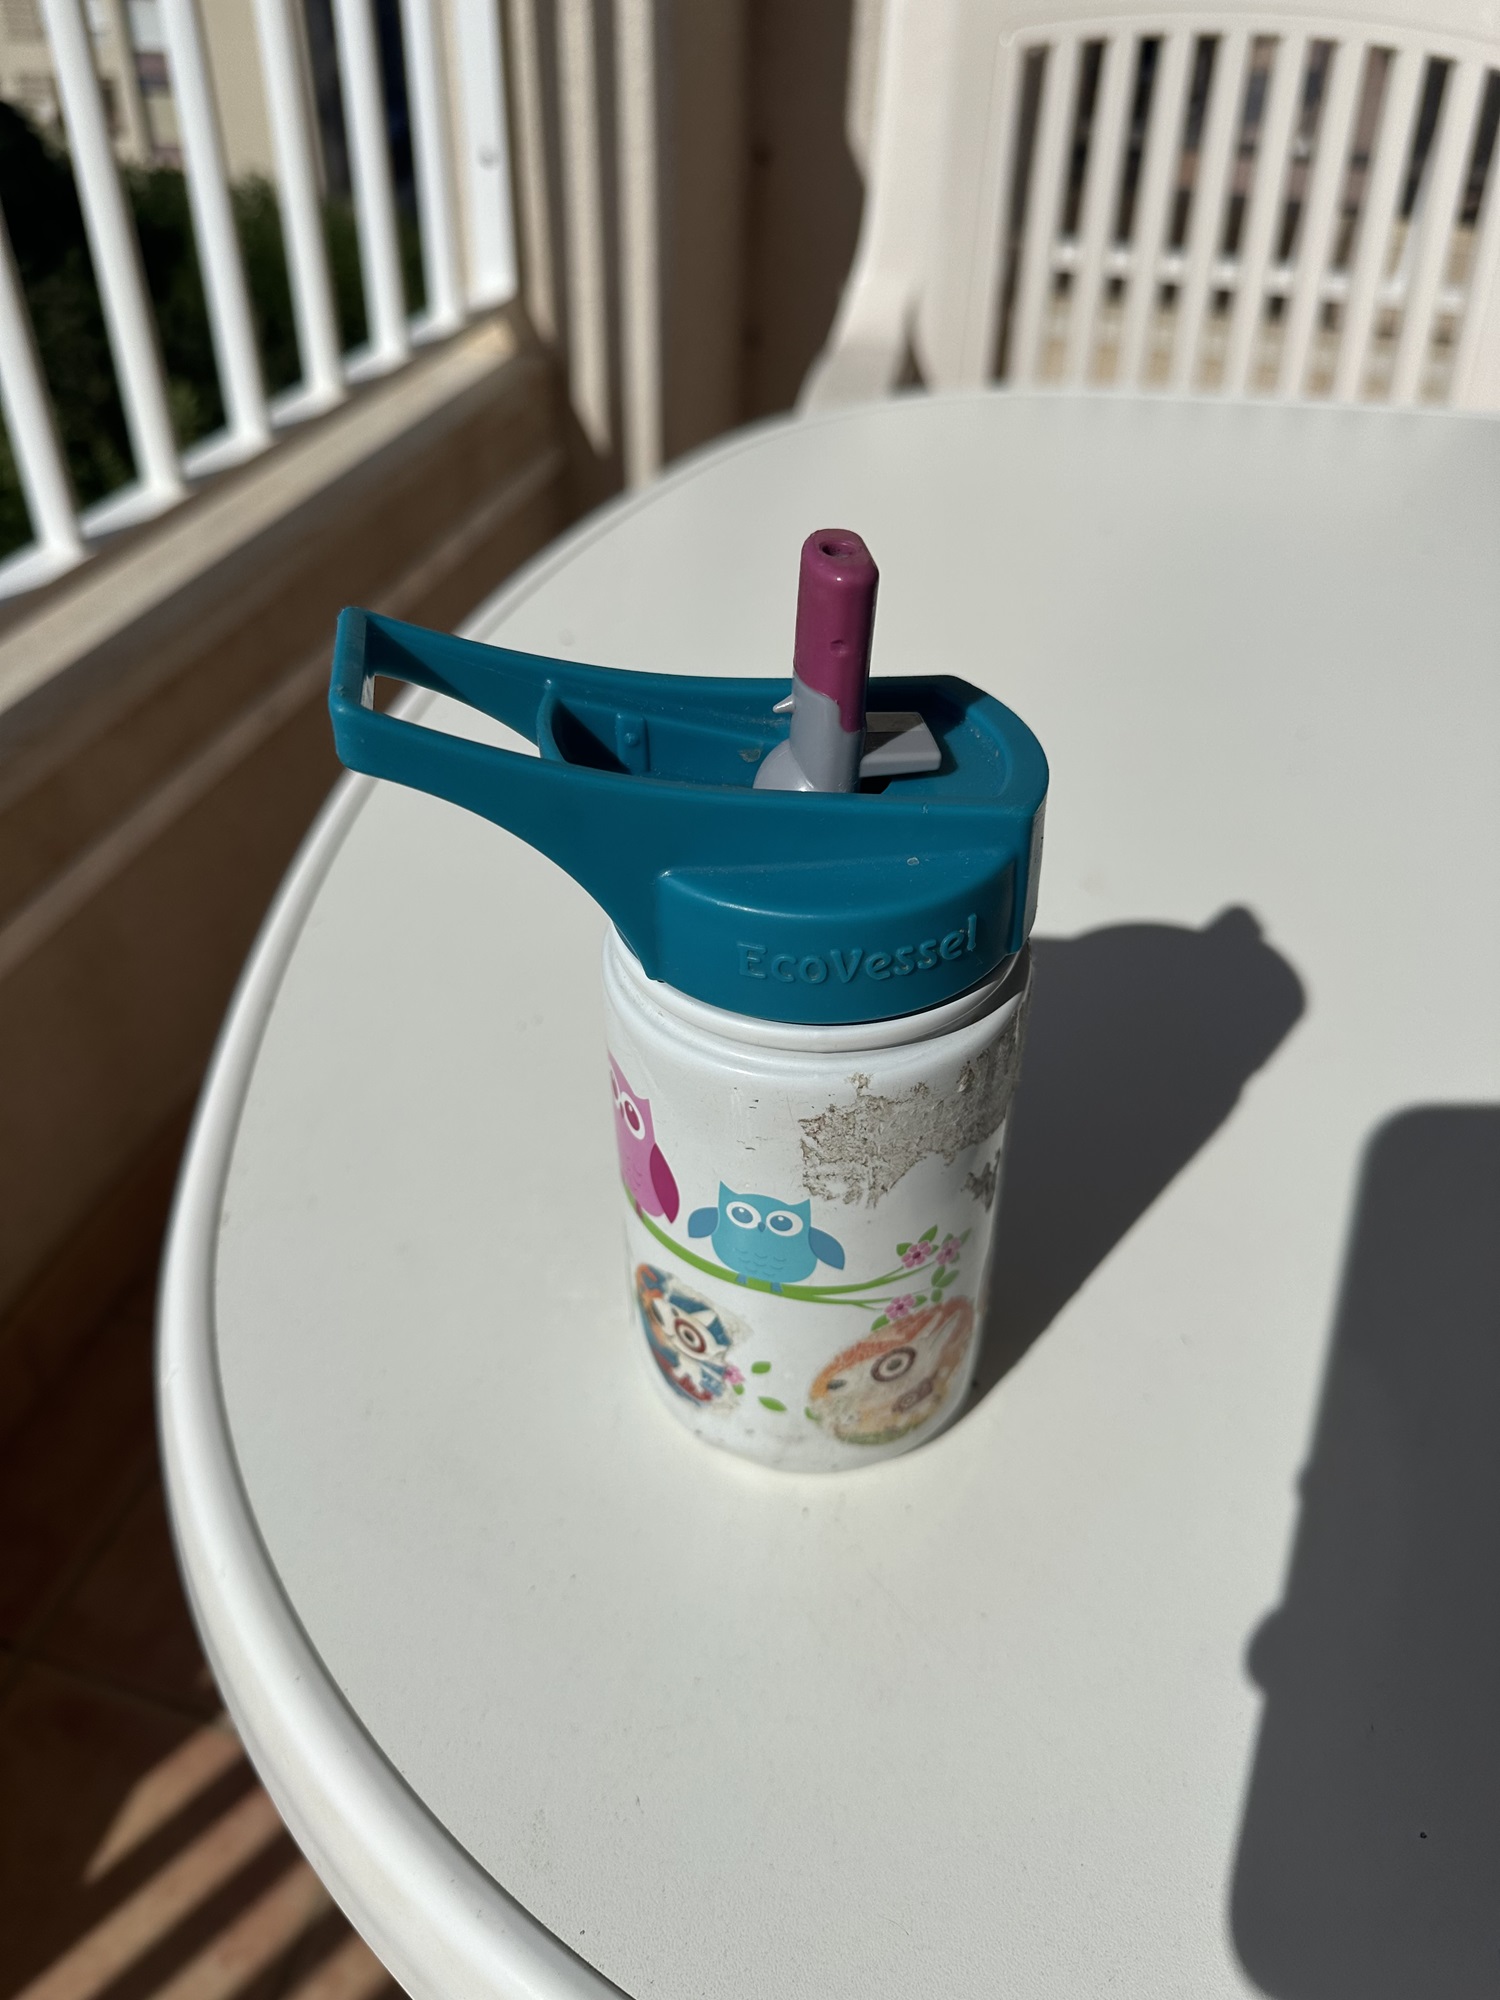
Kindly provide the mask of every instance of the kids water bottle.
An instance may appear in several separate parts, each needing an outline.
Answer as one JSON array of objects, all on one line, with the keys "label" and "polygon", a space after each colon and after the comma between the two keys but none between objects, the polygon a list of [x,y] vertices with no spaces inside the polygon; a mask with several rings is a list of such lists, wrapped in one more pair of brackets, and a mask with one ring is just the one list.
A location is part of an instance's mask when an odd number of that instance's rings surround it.
[{"label": "kids water bottle", "polygon": [[[867,681],[878,572],[857,534],[824,529],[803,546],[791,683],[657,675],[589,667],[459,640],[351,609],[340,618],[330,700],[338,752],[348,767],[410,784],[473,810],[546,852],[596,897],[612,920],[603,955],[608,1049],[600,1057],[613,1105],[626,1244],[628,1336],[667,1409],[703,1439],[775,1467],[844,1470],[906,1451],[936,1435],[961,1409],[977,1357],[1008,1116],[1021,1061],[1047,769],[1038,741],[1008,708],[962,680],[933,676]],[[469,703],[537,744],[536,758],[439,733],[372,708],[374,676],[401,679]]]}]

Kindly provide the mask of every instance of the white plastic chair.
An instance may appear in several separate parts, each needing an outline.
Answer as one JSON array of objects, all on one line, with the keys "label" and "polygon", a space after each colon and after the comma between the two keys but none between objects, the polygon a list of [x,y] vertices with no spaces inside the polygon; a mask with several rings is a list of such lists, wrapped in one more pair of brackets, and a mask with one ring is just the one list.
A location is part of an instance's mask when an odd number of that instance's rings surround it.
[{"label": "white plastic chair", "polygon": [[804,386],[803,407],[825,407],[883,394],[907,378],[947,387],[994,381],[1500,408],[1500,200],[1493,198],[1500,104],[1500,39],[1482,32],[1494,9],[1428,6],[1422,21],[1357,23],[1311,12],[1051,12],[1043,21],[987,0],[885,0],[866,212],[858,252],[829,343]]}]

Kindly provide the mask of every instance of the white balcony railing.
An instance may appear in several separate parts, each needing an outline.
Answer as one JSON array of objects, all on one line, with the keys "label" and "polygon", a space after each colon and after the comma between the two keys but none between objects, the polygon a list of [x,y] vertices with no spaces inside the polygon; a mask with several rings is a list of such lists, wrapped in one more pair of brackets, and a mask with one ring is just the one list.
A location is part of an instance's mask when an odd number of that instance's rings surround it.
[{"label": "white balcony railing", "polygon": [[[600,452],[619,448],[627,476],[646,477],[660,462],[652,0],[509,0],[508,39],[498,0],[399,0],[425,308],[413,318],[406,307],[374,0],[332,0],[338,79],[368,337],[359,352],[342,353],[323,223],[323,190],[301,0],[234,0],[252,13],[302,380],[278,396],[267,395],[233,210],[223,131],[198,0],[159,0],[160,27],[225,425],[186,450],[175,439],[152,306],[114,148],[84,0],[40,0],[42,19],[134,465],[135,481],[87,509],[78,508],[14,258],[0,217],[0,402],[35,540],[0,563],[0,597],[35,587],[84,559],[104,534],[170,509],[203,477],[265,450],[286,427],[333,407],[353,383],[403,367],[415,348],[510,300],[519,286],[513,155],[520,174],[540,333],[558,340],[583,432]],[[504,63],[507,38],[516,56],[515,94],[524,130],[511,134]],[[611,284],[604,261],[617,247],[632,269]],[[615,76],[602,76],[596,56],[605,27]],[[608,201],[618,202],[618,230],[605,226]]]}]

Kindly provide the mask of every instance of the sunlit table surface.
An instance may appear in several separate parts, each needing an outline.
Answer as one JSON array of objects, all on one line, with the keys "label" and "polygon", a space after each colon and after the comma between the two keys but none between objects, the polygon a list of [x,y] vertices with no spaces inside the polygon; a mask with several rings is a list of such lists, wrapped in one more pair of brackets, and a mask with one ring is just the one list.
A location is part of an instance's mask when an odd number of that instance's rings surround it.
[{"label": "sunlit table surface", "polygon": [[1432,413],[991,394],[908,399],[735,436],[591,519],[505,588],[471,628],[511,645],[614,666],[728,674],[787,673],[797,546],[814,526],[857,527],[883,567],[875,670],[965,674],[1019,710],[1052,759],[1031,1045],[1013,1129],[982,1382],[963,1420],[924,1451],[846,1476],[793,1478],[705,1449],[658,1407],[627,1316],[597,973],[602,917],[552,866],[474,817],[396,788],[346,781],[286,882],[230,1015],[187,1159],[163,1287],[160,1400],[173,1515],[189,1589],[226,1700],[271,1794],[334,1895],[416,2000],[501,1996],[1017,1996],[1451,2000],[1500,1991],[1500,462],[1500,423]]}]

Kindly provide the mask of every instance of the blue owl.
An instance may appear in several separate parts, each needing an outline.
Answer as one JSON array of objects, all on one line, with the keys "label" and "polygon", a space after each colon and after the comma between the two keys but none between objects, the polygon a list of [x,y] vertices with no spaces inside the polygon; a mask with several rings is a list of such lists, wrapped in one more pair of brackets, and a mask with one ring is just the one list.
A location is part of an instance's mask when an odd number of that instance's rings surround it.
[{"label": "blue owl", "polygon": [[841,1270],[846,1259],[838,1240],[810,1224],[810,1201],[789,1202],[762,1195],[737,1193],[720,1183],[718,1206],[695,1209],[688,1221],[689,1237],[711,1236],[713,1249],[722,1264],[744,1281],[756,1279],[768,1282],[774,1292],[812,1276],[819,1261]]}]

